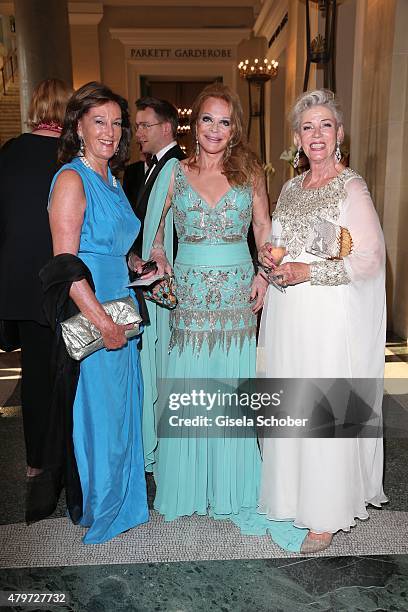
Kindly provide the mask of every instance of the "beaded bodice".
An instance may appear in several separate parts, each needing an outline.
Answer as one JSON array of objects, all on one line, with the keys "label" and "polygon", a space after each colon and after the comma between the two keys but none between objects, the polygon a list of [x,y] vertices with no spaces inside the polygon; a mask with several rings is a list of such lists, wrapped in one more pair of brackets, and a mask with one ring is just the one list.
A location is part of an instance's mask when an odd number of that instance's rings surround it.
[{"label": "beaded bodice", "polygon": [[347,168],[326,185],[316,189],[303,189],[303,183],[306,173],[295,177],[289,182],[280,195],[277,206],[273,214],[273,221],[279,221],[282,227],[282,238],[286,240],[287,249],[292,259],[296,259],[301,254],[310,231],[315,223],[317,217],[337,223],[340,216],[341,204],[348,196],[345,188],[346,182],[352,178],[361,178],[357,173],[349,168]]},{"label": "beaded bodice", "polygon": [[214,244],[226,242],[228,243],[246,241],[252,213],[252,191],[250,187],[231,187],[215,206],[211,207],[206,202],[193,188],[188,181],[179,163],[176,168],[172,202],[174,221],[179,242],[183,243],[205,243]]},{"label": "beaded bodice", "polygon": [[247,234],[252,215],[252,191],[250,187],[233,187],[211,208],[189,183],[181,167],[177,163],[172,200],[172,206],[179,245],[174,267],[175,281],[178,305],[170,314],[171,333],[170,350],[176,345],[181,352],[187,346],[192,346],[198,355],[205,343],[211,353],[216,345],[222,347],[227,353],[233,343],[238,342],[240,347],[247,338],[255,342],[256,322],[249,300],[254,270],[247,243]]}]

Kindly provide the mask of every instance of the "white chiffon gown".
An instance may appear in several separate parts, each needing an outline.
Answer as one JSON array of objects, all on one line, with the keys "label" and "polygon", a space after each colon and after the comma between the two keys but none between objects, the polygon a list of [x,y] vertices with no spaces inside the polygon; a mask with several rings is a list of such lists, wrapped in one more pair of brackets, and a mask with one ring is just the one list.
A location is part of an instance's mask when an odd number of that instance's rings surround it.
[{"label": "white chiffon gown", "polygon": [[[358,174],[348,168],[325,186],[312,190],[302,189],[304,175],[296,177],[284,185],[273,218],[273,234],[285,236],[288,253],[284,261],[316,262],[311,267],[311,281],[288,287],[284,294],[269,286],[261,322],[257,363],[258,376],[272,378],[378,378],[376,397],[371,406],[374,416],[369,423],[379,434],[372,438],[357,437],[345,439],[290,438],[269,438],[263,440],[263,462],[259,511],[274,520],[293,519],[297,527],[306,527],[317,533],[347,531],[355,524],[355,518],[368,519],[367,504],[378,506],[387,501],[383,491],[383,448],[381,412],[386,322],[385,283],[385,248],[381,227],[365,182]],[[327,261],[306,253],[304,245],[308,232],[319,216],[349,229],[353,242],[353,252],[342,260]],[[294,411],[299,414],[301,407],[293,406]]]}]

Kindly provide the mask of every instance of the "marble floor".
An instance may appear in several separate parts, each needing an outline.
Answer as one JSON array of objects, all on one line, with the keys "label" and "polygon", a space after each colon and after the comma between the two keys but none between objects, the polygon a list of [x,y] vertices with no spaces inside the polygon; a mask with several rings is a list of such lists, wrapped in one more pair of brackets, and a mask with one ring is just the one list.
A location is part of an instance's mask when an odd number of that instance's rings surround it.
[{"label": "marble floor", "polygon": [[[1,570],[2,588],[19,592],[41,592],[66,593],[68,603],[45,609],[66,611],[113,612],[281,612],[329,611],[344,612],[358,611],[371,612],[408,610],[408,557],[345,557],[326,559],[277,560],[213,561],[194,563],[171,563],[89,566],[52,568]],[[31,609],[14,607],[15,611]]]},{"label": "marble floor", "polygon": [[[12,605],[6,609],[0,604],[0,610],[52,610],[102,612],[120,611],[153,612],[292,612],[309,610],[330,611],[408,611],[408,555],[373,556],[318,558],[251,559],[216,561],[65,566],[59,567],[0,569],[0,591],[66,593],[66,602],[54,605]],[[0,524],[23,522],[24,456],[19,408],[19,354],[0,354]],[[408,511],[408,479],[407,475],[408,439],[386,439],[386,459],[385,489],[390,498],[389,510]],[[386,350],[386,374],[388,383],[392,386],[396,379],[408,379],[408,351],[406,343],[391,338]],[[402,393],[399,397],[401,407],[408,410],[408,396]],[[54,516],[63,517],[65,509],[62,501]],[[153,482],[148,489],[153,495]]]}]

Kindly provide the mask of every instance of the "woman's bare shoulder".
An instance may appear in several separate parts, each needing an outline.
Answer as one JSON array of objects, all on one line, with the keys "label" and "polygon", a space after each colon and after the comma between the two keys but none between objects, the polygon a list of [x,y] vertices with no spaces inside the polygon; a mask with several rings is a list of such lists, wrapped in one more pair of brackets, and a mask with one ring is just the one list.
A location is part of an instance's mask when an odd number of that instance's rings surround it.
[{"label": "woman's bare shoulder", "polygon": [[62,168],[56,180],[56,185],[63,186],[71,186],[73,187],[78,186],[82,186],[82,180],[80,175],[75,169],[69,168]]},{"label": "woman's bare shoulder", "polygon": [[70,168],[62,170],[56,179],[50,200],[49,210],[54,210],[57,203],[57,210],[70,208],[71,206],[85,208],[86,203],[85,192],[81,177],[78,172]]}]

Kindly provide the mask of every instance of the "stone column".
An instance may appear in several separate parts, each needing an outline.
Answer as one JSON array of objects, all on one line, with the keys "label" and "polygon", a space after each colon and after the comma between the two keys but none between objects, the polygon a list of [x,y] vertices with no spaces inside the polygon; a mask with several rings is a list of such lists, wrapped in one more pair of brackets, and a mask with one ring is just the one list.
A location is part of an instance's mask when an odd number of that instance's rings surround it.
[{"label": "stone column", "polygon": [[69,25],[67,0],[29,0],[14,0],[20,87],[20,99],[22,130],[27,131],[26,124],[28,109],[33,89],[41,81],[48,78],[59,78],[72,86],[72,69]]}]

